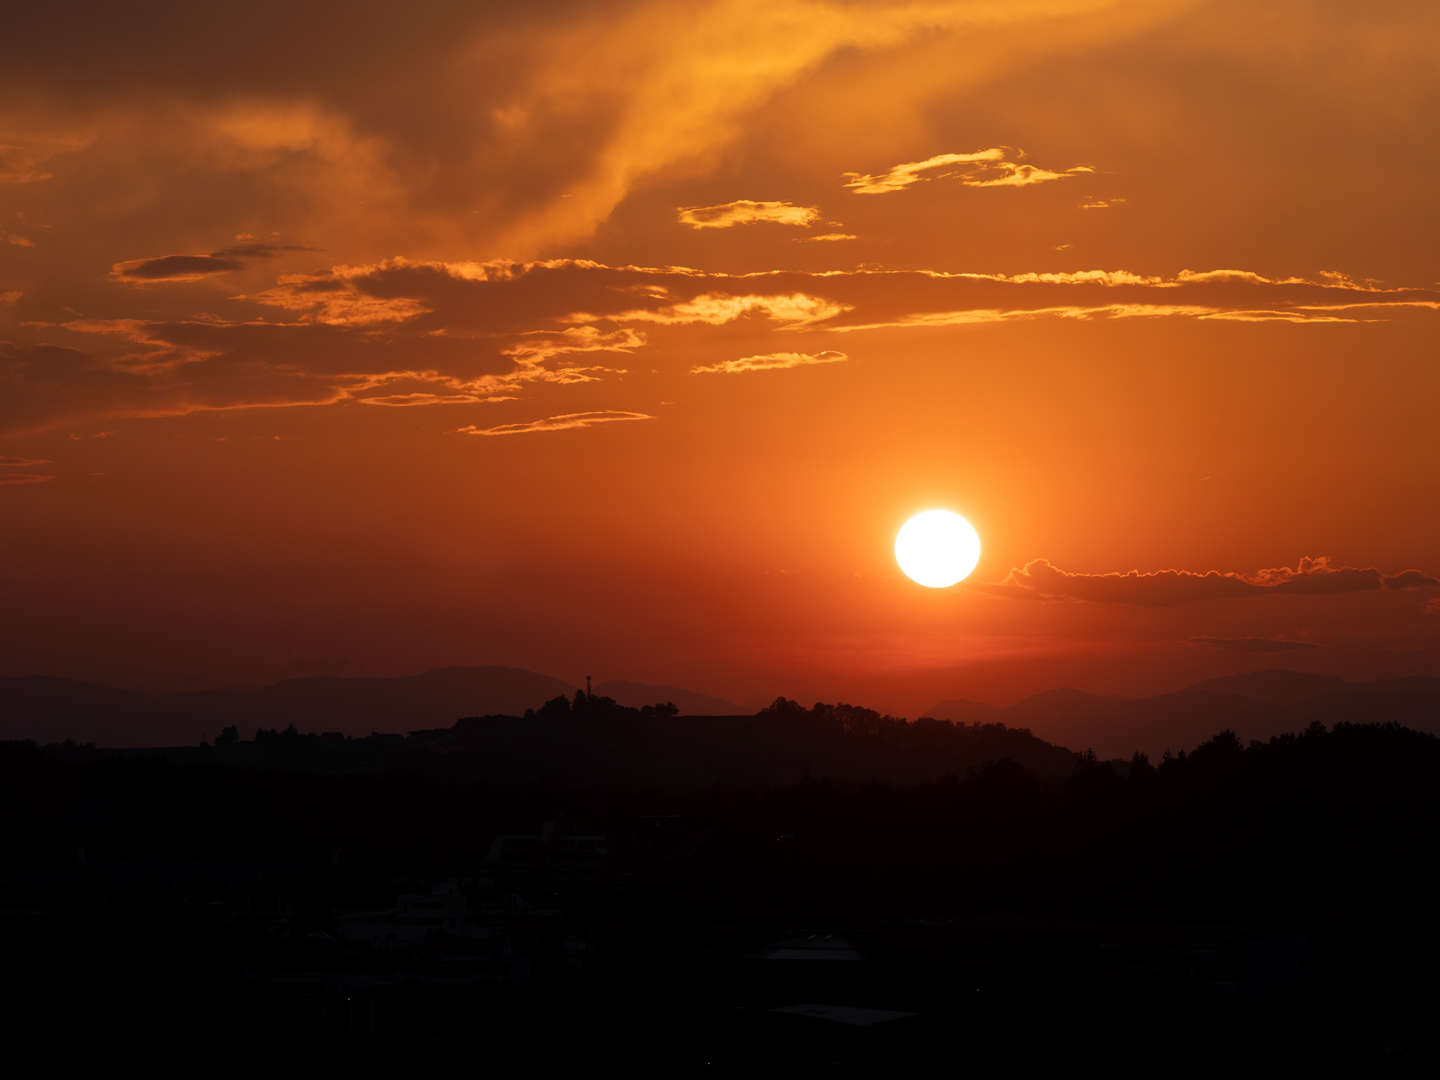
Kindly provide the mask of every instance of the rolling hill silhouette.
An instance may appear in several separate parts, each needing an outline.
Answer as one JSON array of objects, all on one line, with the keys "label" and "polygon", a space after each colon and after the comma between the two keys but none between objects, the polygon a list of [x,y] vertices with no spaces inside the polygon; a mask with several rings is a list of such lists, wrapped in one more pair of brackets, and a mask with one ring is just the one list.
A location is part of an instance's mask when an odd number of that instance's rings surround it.
[{"label": "rolling hill silhouette", "polygon": [[1220,730],[1229,728],[1245,741],[1303,729],[1315,721],[1326,725],[1393,721],[1425,732],[1440,733],[1440,679],[1418,678],[1353,683],[1337,678],[1278,669],[1213,678],[1167,694],[1134,699],[1089,694],[1071,690],[1048,691],[1005,707],[960,700],[942,701],[927,711],[927,716],[964,723],[996,723],[1028,729],[1044,740],[1081,749],[1093,749],[1100,757],[1127,757],[1137,749],[1152,755],[1193,748]]}]

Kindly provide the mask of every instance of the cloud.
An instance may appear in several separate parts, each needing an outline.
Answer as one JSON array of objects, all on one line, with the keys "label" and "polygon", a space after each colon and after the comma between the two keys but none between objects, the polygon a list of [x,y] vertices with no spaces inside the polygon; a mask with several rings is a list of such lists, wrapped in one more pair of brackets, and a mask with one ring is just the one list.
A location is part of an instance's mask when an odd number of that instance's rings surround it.
[{"label": "cloud", "polygon": [[1062,171],[1054,171],[1009,159],[1024,157],[1024,151],[1006,147],[992,147],[968,153],[947,153],[935,155],[925,160],[898,164],[881,174],[844,173],[847,180],[844,186],[858,194],[884,194],[902,190],[919,182],[940,179],[954,179],[969,187],[1024,187],[1094,172],[1092,166],[1076,165]]},{"label": "cloud", "polygon": [[1092,196],[1080,204],[1080,208],[1088,210],[1112,208],[1129,202],[1126,197],[1115,197],[1101,198]]},{"label": "cloud", "polygon": [[356,398],[357,402],[364,405],[392,407],[415,407],[439,405],[478,404],[491,404],[519,400],[515,397],[503,395],[480,396],[466,393],[450,394],[438,394],[431,392],[412,392],[403,394],[378,395]]},{"label": "cloud", "polygon": [[1316,643],[1276,638],[1231,638],[1196,636],[1189,639],[1193,643],[1212,646],[1229,650],[1253,653],[1271,653],[1312,649],[1320,647]]},{"label": "cloud", "polygon": [[57,478],[53,475],[31,474],[21,474],[19,475],[0,475],[0,487],[25,486],[31,486],[51,482]]},{"label": "cloud", "polygon": [[818,208],[773,201],[736,200],[732,202],[710,206],[677,208],[677,221],[694,229],[730,228],[737,225],[768,223],[807,228],[821,218]]},{"label": "cloud", "polygon": [[1235,572],[1174,570],[1092,573],[1064,571],[1044,559],[1035,559],[1020,568],[1013,568],[1004,580],[988,590],[996,594],[1024,598],[1056,599],[1152,606],[1168,606],[1203,600],[1257,597],[1271,595],[1331,595],[1368,591],[1440,587],[1440,579],[1415,569],[1388,576],[1376,569],[1339,566],[1326,557],[1302,557],[1296,567],[1266,568],[1247,575]]},{"label": "cloud", "polygon": [[997,273],[881,269],[706,271],[684,266],[611,265],[584,259],[452,261],[391,259],[312,272],[278,274],[269,288],[230,297],[227,313],[200,312],[181,319],[83,318],[21,324],[20,334],[60,338],[0,347],[0,430],[27,431],[82,417],[152,417],[224,409],[365,403],[395,407],[490,403],[540,385],[574,386],[617,377],[636,366],[628,358],[655,349],[655,364],[673,362],[687,344],[713,327],[746,340],[718,370],[731,373],[825,354],[835,342],[801,345],[796,336],[992,325],[1033,319],[1177,319],[1352,324],[1390,319],[1398,312],[1440,311],[1440,290],[1396,288],[1330,271],[1314,279],[1266,276],[1245,269],[1183,270],[1169,276],[1117,268]]},{"label": "cloud", "polygon": [[[102,177],[107,190],[127,192],[127,207],[158,215],[202,184],[207,205],[228,193],[249,219],[305,226],[328,247],[382,237],[357,258],[413,240],[412,251],[471,249],[531,255],[588,236],[621,204],[660,175],[703,173],[740,141],[784,135],[787,123],[805,124],[811,109],[835,101],[836,68],[889,69],[883,96],[887,111],[912,129],[930,102],[1088,41],[1110,43],[1172,17],[1196,0],[895,0],[869,5],[840,0],[710,0],[688,5],[642,0],[615,5],[429,2],[403,20],[383,0],[354,0],[346,5],[344,48],[316,49],[335,34],[334,16],[304,4],[264,5],[215,0],[191,18],[167,21],[164,36],[149,31],[160,17],[130,17],[90,4],[83,19],[36,8],[0,33],[0,96],[3,139],[28,156],[16,176]],[[85,154],[44,161],[39,138],[62,124],[90,140]],[[867,123],[849,137],[885,146],[896,133]],[[412,101],[444,102],[419,118],[392,89]],[[792,138],[782,151],[799,159],[811,150]],[[868,85],[841,88],[868,99]],[[938,48],[950,63],[928,63]]]},{"label": "cloud", "polygon": [[[630,328],[621,328],[607,333],[592,325],[569,326],[559,331],[528,331],[514,344],[502,350],[503,354],[512,358],[524,369],[535,371],[558,357],[565,357],[594,352],[627,354],[645,345],[647,339],[643,333]],[[558,371],[581,375],[596,371],[604,371],[616,374],[624,373],[624,369],[600,368],[584,368],[570,365]]]},{"label": "cloud", "polygon": [[302,245],[277,244],[247,240],[207,254],[180,254],[118,262],[112,265],[111,275],[125,280],[138,282],[177,281],[191,281],[246,268],[246,259],[257,258],[267,259],[291,252],[314,250]]},{"label": "cloud", "polygon": [[615,322],[646,322],[670,325],[695,324],[722,325],[749,315],[762,315],[789,328],[798,328],[833,318],[850,309],[849,305],[836,303],[823,297],[798,292],[787,294],[744,294],[704,293],[689,300],[655,309],[631,309],[603,316],[580,312],[565,316],[566,321],[582,323],[606,319]]},{"label": "cloud", "polygon": [[794,238],[796,242],[814,243],[829,242],[840,242],[858,239],[855,234],[840,232],[832,232],[804,237],[798,237]]},{"label": "cloud", "polygon": [[19,145],[0,144],[0,184],[10,184],[15,185],[36,183],[52,179],[54,175],[43,166],[45,156]]},{"label": "cloud", "polygon": [[606,423],[630,421],[653,420],[654,416],[638,412],[607,410],[563,414],[530,421],[498,425],[490,428],[480,428],[472,424],[456,429],[456,433],[469,435],[496,436],[559,431],[585,428]]},{"label": "cloud", "polygon": [[22,468],[50,464],[49,459],[38,459],[0,455],[0,468]]},{"label": "cloud", "polygon": [[121,279],[143,282],[170,281],[193,281],[218,274],[242,269],[245,265],[240,259],[205,255],[170,255],[158,257],[130,260],[114,263],[110,274]]},{"label": "cloud", "polygon": [[[957,48],[975,52],[975,65],[956,64],[937,78],[892,79],[885,89],[893,111],[904,112],[930,97],[1061,46],[1081,25],[1109,39],[1133,32],[1137,22],[1150,23],[1173,15],[1178,5],[1118,3],[1113,0],[981,0],[964,3],[755,3],[748,0],[724,0],[716,3],[676,6],[642,4],[553,33],[504,106],[506,144],[534,149],[538,140],[558,142],[543,129],[546,118],[574,116],[576,100],[614,103],[603,124],[581,129],[590,143],[577,153],[564,141],[575,179],[559,190],[564,194],[521,215],[498,239],[501,250],[526,250],[586,235],[645,179],[679,163],[706,162],[747,132],[747,121],[837,55],[865,57],[951,38]],[[598,54],[609,61],[597,67],[591,59]],[[1010,182],[1027,182],[1022,170]]]},{"label": "cloud", "polygon": [[1171,276],[1120,269],[1092,269],[994,274],[865,268],[811,272],[773,270],[727,273],[677,266],[610,265],[583,259],[469,262],[419,262],[391,259],[365,266],[338,266],[322,273],[282,275],[275,286],[244,299],[284,310],[303,320],[357,326],[408,322],[418,331],[501,333],[538,331],[547,324],[720,325],[759,314],[787,329],[831,329],[848,332],[893,327],[939,327],[1040,318],[1107,319],[1167,317],[1240,321],[1359,322],[1406,308],[1440,310],[1440,290],[1386,288],[1326,274],[1315,280],[1297,277],[1271,278],[1244,269],[1182,270]]},{"label": "cloud", "polygon": [[[1273,278],[1243,270],[1181,271],[1170,277],[1123,270],[1089,270],[1000,274],[910,272],[905,293],[894,290],[894,299],[908,299],[909,310],[889,318],[833,324],[831,330],[846,332],[901,327],[938,327],[989,324],[1041,318],[1088,320],[1146,318],[1185,318],[1206,321],[1271,322],[1328,324],[1376,321],[1403,309],[1440,311],[1440,289],[1389,288],[1328,277],[1312,280],[1299,277]],[[869,290],[867,310],[878,312],[877,301],[891,292],[879,285]],[[855,271],[859,274],[885,276],[898,283],[907,271]],[[947,297],[966,302],[961,306],[946,302]],[[928,310],[915,310],[924,302]]]},{"label": "cloud", "polygon": [[777,370],[809,365],[836,363],[848,360],[847,353],[830,350],[815,353],[785,352],[749,356],[705,366],[691,367],[691,374],[734,374],[754,371]]}]

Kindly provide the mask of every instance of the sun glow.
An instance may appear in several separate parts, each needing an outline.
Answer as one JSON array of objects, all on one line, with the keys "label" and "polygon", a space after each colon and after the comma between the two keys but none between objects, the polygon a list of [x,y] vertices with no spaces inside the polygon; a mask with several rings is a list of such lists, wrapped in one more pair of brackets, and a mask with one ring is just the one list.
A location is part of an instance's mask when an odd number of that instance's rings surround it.
[{"label": "sun glow", "polygon": [[981,547],[979,535],[966,519],[948,510],[934,509],[919,513],[907,520],[897,535],[894,548],[896,560],[902,571],[916,583],[929,588],[944,588],[954,585],[970,575],[979,561]]}]

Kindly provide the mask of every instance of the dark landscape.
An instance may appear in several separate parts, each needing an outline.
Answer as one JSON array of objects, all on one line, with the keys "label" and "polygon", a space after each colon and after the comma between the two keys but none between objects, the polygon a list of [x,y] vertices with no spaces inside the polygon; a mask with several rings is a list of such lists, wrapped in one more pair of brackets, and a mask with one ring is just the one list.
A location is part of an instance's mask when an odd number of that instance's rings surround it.
[{"label": "dark landscape", "polygon": [[[399,706],[399,686],[420,695],[463,678],[512,687],[541,677],[482,668],[405,680],[320,680],[239,698],[280,703],[254,727],[226,723],[193,744],[146,748],[13,739],[0,746],[5,820],[29,823],[5,845],[3,931],[11,976],[26,988],[22,1021],[61,1036],[71,1016],[85,1014],[88,1037],[119,1048],[144,1042],[159,1016],[176,1044],[204,1044],[217,1024],[246,1032],[246,1050],[341,1047],[403,1053],[485,1045],[488,1060],[580,1068],[600,1058],[679,1073],[783,1067],[845,1072],[953,1059],[969,1068],[1040,1070],[1105,1056],[1115,1076],[1209,1075],[1242,1055],[1262,1075],[1388,1075],[1432,1059],[1428,980],[1440,953],[1431,911],[1440,750],[1423,684],[1342,686],[1275,670],[1127,707],[1125,724],[1178,700],[1199,724],[1197,700],[1212,702],[1215,732],[1156,758],[1075,752],[1000,722],[905,721],[851,705],[800,705],[782,698],[753,716],[685,716],[670,702],[634,709],[580,690],[515,715],[474,716],[406,733],[345,734]],[[94,710],[127,709],[131,730],[175,730],[180,708],[73,684],[10,680],[8,723],[59,722],[105,726]],[[1115,742],[1096,709],[1088,743]],[[303,700],[324,730],[293,722]],[[363,687],[381,704],[348,714]],[[1000,714],[1042,717],[1037,700]],[[1073,722],[1072,696],[1047,696]],[[1398,700],[1411,727],[1386,719]]]}]

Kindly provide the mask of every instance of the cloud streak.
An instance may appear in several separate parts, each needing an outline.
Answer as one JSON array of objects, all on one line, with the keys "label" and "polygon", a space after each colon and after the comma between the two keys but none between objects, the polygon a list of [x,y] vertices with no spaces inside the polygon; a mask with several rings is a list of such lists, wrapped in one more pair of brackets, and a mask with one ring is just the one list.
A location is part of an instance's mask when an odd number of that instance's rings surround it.
[{"label": "cloud streak", "polygon": [[33,486],[50,482],[57,478],[53,475],[31,474],[8,475],[0,474],[0,487],[12,487]]},{"label": "cloud streak", "polygon": [[837,363],[848,360],[847,353],[831,350],[815,353],[785,352],[748,356],[711,365],[691,367],[691,374],[735,374],[758,371],[780,370],[803,366]]},{"label": "cloud streak", "polygon": [[873,195],[897,192],[919,183],[937,180],[955,180],[967,187],[1025,187],[1095,172],[1092,166],[1078,165],[1057,172],[1017,160],[1025,156],[1024,151],[1006,147],[990,147],[969,153],[942,153],[920,161],[900,163],[879,174],[845,173],[845,187],[858,194]]},{"label": "cloud streak", "polygon": [[639,412],[612,410],[604,410],[555,415],[530,421],[503,424],[485,428],[469,425],[455,430],[459,434],[482,436],[501,436],[553,432],[588,428],[606,423],[653,420],[654,416]]}]

